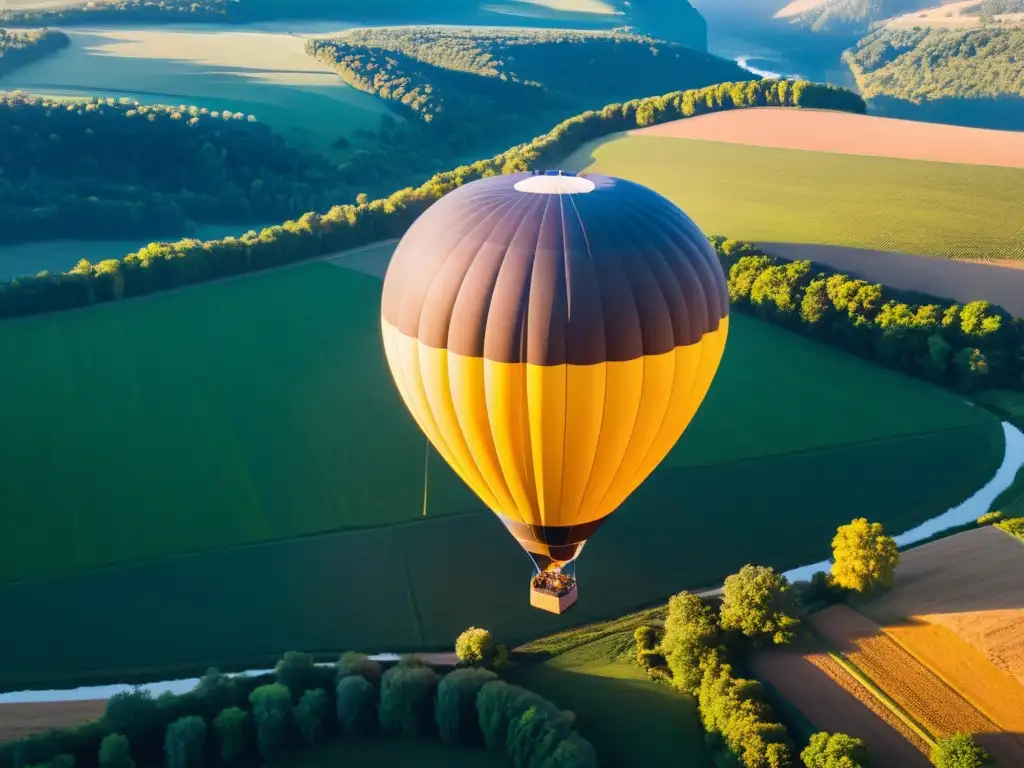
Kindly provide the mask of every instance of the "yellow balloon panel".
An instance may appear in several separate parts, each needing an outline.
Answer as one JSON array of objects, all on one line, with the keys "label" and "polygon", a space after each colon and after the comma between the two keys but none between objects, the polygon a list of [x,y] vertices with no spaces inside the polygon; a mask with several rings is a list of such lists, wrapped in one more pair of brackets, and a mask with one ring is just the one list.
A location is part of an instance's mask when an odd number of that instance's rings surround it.
[{"label": "yellow balloon panel", "polygon": [[582,365],[541,366],[521,363],[502,363],[432,348],[404,335],[382,319],[386,355],[399,391],[418,424],[441,455],[490,509],[516,522],[542,527],[579,525],[601,519],[615,510],[665,457],[690,422],[706,393],[722,358],[729,322],[723,317],[717,330],[704,336],[699,343],[631,360]]}]

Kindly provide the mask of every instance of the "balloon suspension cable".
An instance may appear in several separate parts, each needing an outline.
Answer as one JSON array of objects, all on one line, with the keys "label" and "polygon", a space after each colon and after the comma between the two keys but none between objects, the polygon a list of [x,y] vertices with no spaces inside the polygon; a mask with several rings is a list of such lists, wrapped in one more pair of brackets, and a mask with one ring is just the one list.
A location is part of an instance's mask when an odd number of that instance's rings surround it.
[{"label": "balloon suspension cable", "polygon": [[427,517],[428,497],[428,478],[429,456],[430,442],[425,436],[424,472],[423,489],[423,500],[422,515]]}]

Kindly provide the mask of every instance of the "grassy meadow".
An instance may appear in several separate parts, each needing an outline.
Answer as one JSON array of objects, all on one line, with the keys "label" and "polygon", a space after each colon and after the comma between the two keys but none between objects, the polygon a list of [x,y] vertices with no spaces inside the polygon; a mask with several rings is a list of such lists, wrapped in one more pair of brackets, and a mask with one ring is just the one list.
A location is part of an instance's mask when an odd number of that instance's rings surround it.
[{"label": "grassy meadow", "polygon": [[867,512],[896,531],[908,528],[957,503],[989,479],[1002,458],[1003,436],[997,420],[956,396],[747,318],[735,315],[723,364],[704,407],[667,461],[589,543],[580,567],[581,602],[564,618],[543,614],[527,605],[530,560],[435,454],[431,454],[427,519],[422,519],[424,440],[400,402],[386,367],[379,338],[380,279],[325,263],[311,264],[75,312],[6,321],[0,331],[0,357],[13,361],[0,384],[0,432],[13,437],[0,446],[0,499],[19,514],[0,516],[0,613],[19,616],[20,632],[4,634],[0,651],[21,662],[0,676],[0,686],[195,671],[194,665],[259,666],[292,647],[334,653],[340,646],[382,651],[445,648],[468,624],[485,624],[508,642],[521,642],[572,624],[622,614],[686,587],[712,583],[750,560],[785,568],[822,559],[836,525]]},{"label": "grassy meadow", "polygon": [[645,671],[629,658],[635,647],[631,629],[574,648],[539,664],[519,665],[510,672],[513,681],[541,694],[561,708],[573,711],[578,717],[577,729],[594,744],[603,762],[610,765],[660,765],[683,764],[690,768],[714,768],[714,763],[706,747],[695,701],[665,685],[650,680]]},{"label": "grassy meadow", "polygon": [[761,243],[812,243],[892,251],[959,259],[1024,259],[1024,214],[1018,201],[1024,198],[1024,169],[979,166],[814,152],[652,136],[621,135],[585,147],[562,164],[566,168],[611,174],[640,181],[677,202],[706,232]]},{"label": "grassy meadow", "polygon": [[185,104],[254,115],[294,144],[331,155],[333,141],[360,128],[376,131],[387,108],[381,100],[350,87],[303,52],[305,38],[296,33],[276,32],[232,26],[196,25],[192,26],[129,29],[89,28],[67,30],[72,46],[57,54],[13,73],[4,79],[3,89],[67,97],[115,96],[156,104]]}]

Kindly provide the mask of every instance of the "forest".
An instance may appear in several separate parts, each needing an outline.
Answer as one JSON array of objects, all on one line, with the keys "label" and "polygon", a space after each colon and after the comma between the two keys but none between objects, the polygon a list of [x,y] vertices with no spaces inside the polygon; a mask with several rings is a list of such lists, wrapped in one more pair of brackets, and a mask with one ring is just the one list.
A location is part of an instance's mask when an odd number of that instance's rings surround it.
[{"label": "forest", "polygon": [[191,222],[244,222],[293,216],[355,196],[335,168],[319,155],[290,148],[281,137],[249,115],[183,106],[143,106],[126,99],[100,98],[71,102],[11,93],[0,96],[0,244],[59,237],[84,238],[177,235],[188,231]]},{"label": "forest", "polygon": [[1024,56],[1024,28],[985,28],[955,30],[934,28],[895,29],[883,28],[866,37],[847,53],[847,60],[856,71],[865,96],[885,95],[916,102],[948,98],[963,99],[981,99],[1005,96],[1024,97],[1024,78],[1020,69]]},{"label": "forest", "polygon": [[808,261],[790,261],[771,256],[753,246],[719,237],[711,240],[728,272],[728,286],[732,308],[841,348],[878,363],[961,391],[972,391],[982,386],[1024,389],[1024,321],[1013,319],[1006,311],[983,300],[961,305],[938,297],[902,291],[864,281]]},{"label": "forest", "polygon": [[[557,121],[587,109],[653,92],[662,92],[751,77],[749,73],[731,62],[680,45],[633,34],[547,30],[494,32],[423,27],[355,30],[335,39],[307,41],[306,52],[337,72],[350,85],[389,101],[410,119],[401,123],[385,119],[379,147],[356,150],[341,167],[345,178],[360,182],[371,195],[423,178],[450,165],[449,157],[471,151],[489,152],[538,133]],[[582,82],[577,75],[585,67],[588,77]]]},{"label": "forest", "polygon": [[26,65],[67,47],[70,43],[69,39],[64,33],[54,30],[46,30],[16,31],[0,28],[0,78],[18,68]]},{"label": "forest", "polygon": [[552,166],[590,140],[633,128],[729,109],[756,106],[777,106],[834,109],[864,114],[866,107],[860,96],[837,87],[801,81],[759,80],[727,83],[605,106],[564,120],[548,132],[494,156],[436,175],[420,186],[403,188],[386,198],[332,207],[325,213],[310,211],[296,219],[243,237],[208,241],[192,239],[154,244],[122,258],[113,257],[95,264],[82,260],[69,272],[58,274],[46,272],[0,284],[0,317],[37,314],[110,301],[276,266],[400,236],[417,216],[448,191],[479,178]]}]

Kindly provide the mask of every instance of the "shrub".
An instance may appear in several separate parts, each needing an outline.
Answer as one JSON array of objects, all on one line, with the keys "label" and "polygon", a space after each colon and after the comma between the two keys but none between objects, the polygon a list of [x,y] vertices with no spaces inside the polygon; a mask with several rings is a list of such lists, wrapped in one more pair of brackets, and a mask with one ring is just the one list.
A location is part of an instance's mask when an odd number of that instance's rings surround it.
[{"label": "shrub", "polygon": [[684,591],[670,598],[661,650],[672,676],[673,684],[681,690],[692,694],[699,687],[701,678],[701,661],[717,641],[719,630],[718,620],[711,608],[697,595]]},{"label": "shrub", "polygon": [[296,699],[309,689],[329,686],[332,674],[330,670],[317,667],[312,656],[306,653],[294,651],[286,652],[275,666],[275,677],[277,682],[285,686]]},{"label": "shrub", "polygon": [[248,754],[251,741],[251,723],[249,713],[238,707],[231,707],[225,709],[218,714],[214,722],[220,745],[220,752],[223,762],[229,765],[239,765]]},{"label": "shrub", "polygon": [[999,521],[1003,518],[1003,513],[999,511],[992,511],[983,515],[977,519],[977,524],[980,526],[984,526],[993,524]]},{"label": "shrub", "polygon": [[305,742],[310,745],[317,743],[320,739],[324,729],[324,723],[328,709],[327,695],[324,690],[318,688],[308,690],[304,693],[295,709],[295,718],[300,732]]},{"label": "shrub", "polygon": [[287,742],[288,723],[292,710],[292,699],[288,688],[279,683],[262,686],[254,690],[250,696],[257,743],[261,757],[271,758],[277,755]]},{"label": "shrub", "polygon": [[1013,518],[1005,519],[995,524],[997,528],[1023,541],[1024,541],[1024,517]]},{"label": "shrub", "polygon": [[417,664],[405,665],[400,664],[383,673],[379,711],[379,723],[384,733],[398,733],[410,737],[418,737],[429,733],[433,725],[433,704],[439,676],[430,667]]},{"label": "shrub", "polygon": [[832,570],[832,582],[841,587],[863,593],[879,587],[887,588],[892,585],[895,567],[899,560],[899,552],[894,539],[884,534],[883,526],[878,523],[870,523],[864,518],[859,518],[846,525],[840,526],[832,543],[834,564]]},{"label": "shrub", "polygon": [[508,753],[514,766],[522,768],[543,764],[554,756],[559,746],[572,732],[572,727],[575,718],[571,713],[563,712],[552,707],[539,707],[534,705],[510,722],[508,732]]},{"label": "shrub", "polygon": [[634,638],[638,652],[653,650],[657,643],[657,631],[652,627],[646,625],[636,628],[634,634]]},{"label": "shrub", "polygon": [[197,768],[202,765],[207,731],[206,723],[200,716],[186,716],[171,723],[167,730],[165,740],[165,751],[167,768]]},{"label": "shrub", "polygon": [[592,745],[578,733],[574,731],[564,740],[559,743],[550,757],[539,764],[539,768],[597,768],[598,762],[596,753]]},{"label": "shrub", "polygon": [[352,675],[360,675],[375,686],[379,684],[383,671],[380,663],[369,658],[366,654],[355,652],[345,652],[339,659],[336,665],[338,681]]},{"label": "shrub", "polygon": [[867,768],[870,762],[866,746],[862,740],[841,733],[831,734],[824,732],[813,734],[808,745],[800,754],[801,759],[808,768]]},{"label": "shrub", "polygon": [[435,711],[435,721],[442,739],[449,743],[472,744],[483,743],[483,735],[480,728],[476,705],[477,697],[482,687],[487,683],[497,679],[496,673],[485,669],[468,668],[456,670],[444,676],[438,684]]},{"label": "shrub", "polygon": [[977,745],[971,736],[966,734],[955,734],[938,740],[931,751],[931,761],[936,768],[981,768],[991,763],[991,759],[984,749]]},{"label": "shrub", "polygon": [[746,565],[737,573],[726,578],[720,615],[722,629],[741,631],[744,636],[755,638],[770,636],[776,644],[787,643],[793,638],[798,620],[791,615],[795,612],[795,602],[790,592],[790,586],[786,578],[771,568],[760,566]]},{"label": "shrub", "polygon": [[372,730],[376,717],[376,692],[373,685],[362,675],[350,675],[341,679],[338,683],[336,691],[336,706],[337,718],[345,733],[353,735],[365,734]]},{"label": "shrub", "polygon": [[167,720],[159,705],[147,689],[135,688],[131,690],[116,694],[108,700],[102,720],[103,724],[110,732],[123,734],[130,743],[135,757],[142,763],[158,759],[163,749],[163,734]]},{"label": "shrub", "polygon": [[[132,757],[129,741],[125,736],[117,733],[111,733],[105,737],[101,743],[99,754],[99,768],[135,768],[135,763]],[[51,761],[52,767],[56,761]]]},{"label": "shrub", "polygon": [[494,680],[483,685],[477,697],[477,710],[480,728],[484,736],[485,745],[492,750],[505,749],[507,742],[510,723],[532,707],[540,709],[550,709],[554,706],[536,693],[500,680]]},{"label": "shrub", "polygon": [[493,664],[494,642],[491,633],[485,629],[470,627],[459,635],[455,644],[455,653],[460,663],[472,666],[479,666],[488,668]]},{"label": "shrub", "polygon": [[241,705],[244,701],[237,680],[232,676],[223,674],[211,667],[199,681],[192,693],[200,703],[204,714],[212,719],[218,713],[229,707]]}]

